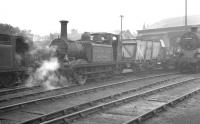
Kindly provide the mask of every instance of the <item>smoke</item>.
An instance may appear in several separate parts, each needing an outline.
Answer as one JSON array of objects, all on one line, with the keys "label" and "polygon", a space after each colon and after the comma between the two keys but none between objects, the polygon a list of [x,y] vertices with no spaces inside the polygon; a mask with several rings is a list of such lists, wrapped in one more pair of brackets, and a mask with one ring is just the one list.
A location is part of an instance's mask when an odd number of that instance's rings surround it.
[{"label": "smoke", "polygon": [[63,76],[59,70],[61,65],[60,64],[58,60],[56,52],[57,48],[56,46],[52,47],[49,47],[49,45],[41,45],[37,43],[39,42],[35,42],[34,46],[29,52],[29,53],[31,56],[33,63],[32,68],[28,75],[29,75],[29,77],[25,84],[28,87],[36,86],[38,85],[42,86],[46,89],[49,90],[69,85],[69,82],[66,77]]},{"label": "smoke", "polygon": [[44,60],[41,64],[41,66],[34,71],[31,72],[26,84],[27,87],[30,87],[39,85],[44,87],[45,89],[50,90],[57,88],[58,88],[67,84],[67,79],[60,74],[58,70],[60,67],[60,65],[57,58],[55,57],[53,57],[48,60]]},{"label": "smoke", "polygon": [[15,54],[15,59],[18,64],[21,65],[22,59],[23,59],[20,54]]},{"label": "smoke", "polygon": [[46,76],[50,74],[48,73],[54,72],[58,69],[60,65],[59,64],[57,58],[51,58],[48,62],[47,60],[43,61],[43,62],[40,68],[37,69],[36,74],[39,74],[37,75],[38,79],[42,79]]}]

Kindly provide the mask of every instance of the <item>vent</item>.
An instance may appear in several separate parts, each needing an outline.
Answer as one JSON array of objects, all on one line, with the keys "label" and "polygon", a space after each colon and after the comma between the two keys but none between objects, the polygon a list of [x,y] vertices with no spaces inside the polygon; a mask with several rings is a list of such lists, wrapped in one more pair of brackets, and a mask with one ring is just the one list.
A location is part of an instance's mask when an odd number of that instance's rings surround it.
[{"label": "vent", "polygon": [[0,34],[0,44],[7,45],[11,45],[11,37],[8,35]]}]

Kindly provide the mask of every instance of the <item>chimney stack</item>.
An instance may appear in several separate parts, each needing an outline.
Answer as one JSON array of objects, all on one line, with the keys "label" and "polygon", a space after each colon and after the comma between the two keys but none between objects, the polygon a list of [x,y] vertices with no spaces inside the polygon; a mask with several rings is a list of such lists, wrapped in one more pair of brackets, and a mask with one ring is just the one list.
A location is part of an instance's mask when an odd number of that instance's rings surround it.
[{"label": "chimney stack", "polygon": [[67,40],[67,27],[68,21],[64,20],[62,20],[60,21],[61,25],[61,37],[60,35],[61,39],[68,41]]}]

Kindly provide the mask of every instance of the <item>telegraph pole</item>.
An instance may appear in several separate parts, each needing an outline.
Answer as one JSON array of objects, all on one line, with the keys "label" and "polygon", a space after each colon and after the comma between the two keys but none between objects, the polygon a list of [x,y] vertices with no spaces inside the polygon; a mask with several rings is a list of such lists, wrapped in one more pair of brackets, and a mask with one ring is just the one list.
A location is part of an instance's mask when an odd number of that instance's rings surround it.
[{"label": "telegraph pole", "polygon": [[187,0],[185,0],[185,27],[187,27]]},{"label": "telegraph pole", "polygon": [[122,42],[122,20],[124,16],[122,15],[120,15],[121,21],[121,28],[120,39]]}]

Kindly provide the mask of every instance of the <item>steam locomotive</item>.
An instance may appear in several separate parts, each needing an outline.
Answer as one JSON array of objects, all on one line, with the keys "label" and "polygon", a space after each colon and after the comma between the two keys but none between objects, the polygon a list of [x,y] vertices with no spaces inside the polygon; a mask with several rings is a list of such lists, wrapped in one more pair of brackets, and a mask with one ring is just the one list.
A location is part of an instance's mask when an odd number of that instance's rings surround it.
[{"label": "steam locomotive", "polygon": [[25,74],[28,70],[28,67],[29,65],[26,60],[28,49],[29,51],[29,46],[24,37],[5,34],[1,33],[0,36],[0,86],[9,86],[13,83],[10,82],[17,82],[18,78],[24,79]]},{"label": "steam locomotive", "polygon": [[197,27],[193,27],[190,29],[192,30],[187,32],[182,35],[179,43],[181,50],[179,56],[178,67],[180,71],[181,72],[196,72],[200,71],[200,35],[198,33],[198,29]]}]

